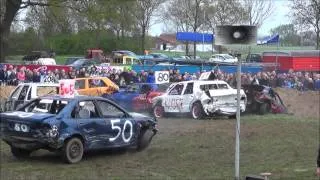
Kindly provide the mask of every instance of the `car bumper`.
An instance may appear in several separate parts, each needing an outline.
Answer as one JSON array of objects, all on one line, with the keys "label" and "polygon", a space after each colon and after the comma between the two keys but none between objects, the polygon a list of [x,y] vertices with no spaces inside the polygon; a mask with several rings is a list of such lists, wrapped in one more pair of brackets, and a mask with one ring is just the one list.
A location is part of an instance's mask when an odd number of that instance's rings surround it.
[{"label": "car bumper", "polygon": [[9,145],[12,146],[23,149],[31,150],[42,149],[57,149],[60,147],[58,142],[55,140],[51,138],[42,138],[26,137],[10,135],[3,135],[2,134],[1,139]]}]

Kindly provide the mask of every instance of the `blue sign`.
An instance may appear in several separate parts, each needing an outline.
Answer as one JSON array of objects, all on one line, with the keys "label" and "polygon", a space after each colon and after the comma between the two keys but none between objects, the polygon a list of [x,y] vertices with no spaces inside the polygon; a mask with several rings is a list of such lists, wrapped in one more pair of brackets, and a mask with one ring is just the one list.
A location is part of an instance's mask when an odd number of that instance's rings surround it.
[{"label": "blue sign", "polygon": [[188,41],[197,42],[212,43],[214,38],[213,34],[203,33],[186,32],[177,32],[176,36],[176,40],[181,41]]}]

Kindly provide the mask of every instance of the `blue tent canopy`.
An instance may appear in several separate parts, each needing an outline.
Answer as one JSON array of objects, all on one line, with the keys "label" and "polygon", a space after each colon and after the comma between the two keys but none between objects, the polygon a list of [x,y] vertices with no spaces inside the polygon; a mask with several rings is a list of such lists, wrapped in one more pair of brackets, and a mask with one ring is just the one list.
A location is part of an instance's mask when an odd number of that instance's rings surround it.
[{"label": "blue tent canopy", "polygon": [[206,33],[202,33],[186,32],[177,32],[176,36],[176,40],[181,41],[188,41],[197,42],[212,43],[214,38],[213,34]]},{"label": "blue tent canopy", "polygon": [[267,36],[262,38],[257,41],[257,44],[260,45],[268,44],[279,43],[279,34],[278,34],[271,36]]}]

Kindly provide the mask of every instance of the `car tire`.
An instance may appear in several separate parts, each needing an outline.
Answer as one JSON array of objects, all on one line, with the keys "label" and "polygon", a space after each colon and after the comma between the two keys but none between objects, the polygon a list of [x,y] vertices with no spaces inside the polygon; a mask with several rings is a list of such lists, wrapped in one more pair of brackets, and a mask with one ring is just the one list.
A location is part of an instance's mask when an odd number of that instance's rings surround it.
[{"label": "car tire", "polygon": [[137,144],[137,149],[135,150],[140,151],[141,151],[147,148],[149,145],[154,135],[155,134],[151,131],[153,130],[148,129],[146,130],[140,130],[142,131],[140,136],[139,137]]},{"label": "car tire", "polygon": [[191,115],[193,119],[202,119],[204,115],[204,111],[202,106],[201,103],[197,102],[193,104],[191,111]]},{"label": "car tire", "polygon": [[17,158],[26,158],[30,156],[28,155],[30,155],[32,151],[19,148],[18,148],[11,146],[11,153]]},{"label": "car tire", "polygon": [[159,103],[157,104],[153,107],[153,116],[156,118],[161,118],[165,116],[164,107]]},{"label": "car tire", "polygon": [[68,140],[67,140],[64,145],[62,151],[62,156],[63,160],[67,163],[72,164],[79,162],[82,158],[84,151],[83,145],[82,141],[78,138],[72,138]]},{"label": "car tire", "polygon": [[261,115],[265,115],[263,114],[269,113],[270,109],[270,104],[266,102],[265,102],[261,104],[260,103],[259,110],[259,114]]}]

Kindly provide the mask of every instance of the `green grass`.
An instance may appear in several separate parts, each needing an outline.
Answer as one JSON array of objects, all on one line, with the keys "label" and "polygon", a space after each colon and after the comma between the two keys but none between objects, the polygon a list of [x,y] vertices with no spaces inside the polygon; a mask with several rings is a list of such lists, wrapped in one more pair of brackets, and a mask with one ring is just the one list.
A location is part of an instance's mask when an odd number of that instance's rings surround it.
[{"label": "green grass", "polygon": [[[18,160],[11,155],[8,144],[1,142],[1,179],[53,179],[57,180],[68,179],[233,179],[234,175],[235,120],[222,118],[202,120],[198,121],[184,118],[159,119],[159,133],[153,140],[149,148],[142,152],[137,153],[124,151],[120,153],[100,152],[88,153],[80,163],[72,165],[63,164],[58,155],[43,151],[35,152],[28,160]],[[308,179],[317,179],[315,173],[316,153],[319,141],[319,119],[302,119],[287,115],[270,115],[262,116],[248,115],[241,118],[240,174],[242,178],[249,174],[257,175],[263,172],[272,172],[271,179],[294,179],[299,180]]]}]

